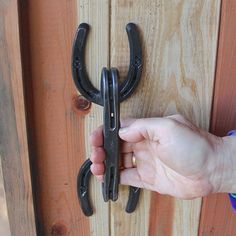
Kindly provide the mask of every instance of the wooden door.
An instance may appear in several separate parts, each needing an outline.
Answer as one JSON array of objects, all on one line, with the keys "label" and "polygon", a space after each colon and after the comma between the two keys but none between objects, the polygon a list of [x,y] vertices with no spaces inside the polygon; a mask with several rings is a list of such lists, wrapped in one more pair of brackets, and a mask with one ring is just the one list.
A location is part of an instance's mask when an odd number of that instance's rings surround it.
[{"label": "wooden door", "polygon": [[25,97],[30,159],[32,166],[33,188],[35,195],[35,209],[39,235],[156,235],[160,236],[177,235],[222,235],[222,226],[215,234],[211,234],[211,227],[215,227],[216,221],[207,222],[210,216],[206,210],[210,203],[205,200],[201,211],[202,199],[182,200],[144,190],[143,189],[137,209],[133,214],[127,214],[124,210],[128,195],[127,187],[121,185],[118,202],[112,203],[103,203],[100,184],[94,178],[91,185],[91,195],[95,213],[89,218],[84,216],[79,206],[76,191],[76,180],[79,169],[84,160],[90,156],[89,134],[102,123],[102,108],[86,101],[78,94],[72,81],[71,68],[71,51],[74,34],[79,23],[85,22],[91,25],[86,47],[86,64],[88,73],[94,85],[99,88],[101,67],[117,67],[122,80],[127,73],[129,62],[129,50],[125,27],[130,21],[137,24],[141,33],[144,62],[142,78],[137,90],[130,98],[121,104],[121,118],[157,117],[180,113],[204,130],[209,130],[214,88],[220,13],[230,1],[210,0],[141,0],[137,1],[127,0],[87,0],[49,1],[33,0],[18,2],[20,21],[21,51],[24,79]]}]

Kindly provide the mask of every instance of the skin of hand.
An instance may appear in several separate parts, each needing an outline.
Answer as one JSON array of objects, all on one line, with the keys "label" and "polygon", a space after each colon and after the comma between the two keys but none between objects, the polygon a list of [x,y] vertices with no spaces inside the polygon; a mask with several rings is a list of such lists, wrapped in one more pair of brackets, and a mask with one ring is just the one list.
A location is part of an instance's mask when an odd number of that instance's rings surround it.
[{"label": "skin of hand", "polygon": [[[174,115],[169,117],[159,118],[150,118],[129,120],[122,122],[122,127],[119,132],[121,140],[121,157],[123,161],[125,169],[120,172],[120,180],[121,184],[134,186],[185,199],[190,199],[205,196],[214,192],[233,192],[236,188],[234,182],[236,182],[236,174],[232,169],[232,165],[236,166],[236,162],[232,158],[232,153],[236,151],[235,144],[236,138],[228,137],[223,138],[215,136],[198,128],[180,115]],[[98,179],[102,181],[104,170],[105,151],[102,146],[103,140],[102,127],[100,127],[91,134],[90,140],[92,147],[91,160],[93,163],[91,166],[91,171]],[[133,156],[136,161],[136,166],[133,166],[132,161]]]}]

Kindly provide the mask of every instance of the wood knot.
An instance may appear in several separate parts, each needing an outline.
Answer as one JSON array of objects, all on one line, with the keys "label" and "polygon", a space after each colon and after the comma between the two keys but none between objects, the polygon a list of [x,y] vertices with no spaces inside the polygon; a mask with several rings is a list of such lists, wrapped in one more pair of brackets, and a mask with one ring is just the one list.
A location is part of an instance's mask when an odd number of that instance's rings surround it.
[{"label": "wood knot", "polygon": [[60,222],[56,222],[58,223],[53,224],[51,230],[51,235],[55,236],[66,235],[67,233],[67,229],[66,225]]},{"label": "wood knot", "polygon": [[84,115],[89,113],[91,106],[91,102],[86,99],[86,98],[81,95],[75,95],[72,100],[73,104],[73,108],[76,112],[77,113],[81,115],[82,114]]}]

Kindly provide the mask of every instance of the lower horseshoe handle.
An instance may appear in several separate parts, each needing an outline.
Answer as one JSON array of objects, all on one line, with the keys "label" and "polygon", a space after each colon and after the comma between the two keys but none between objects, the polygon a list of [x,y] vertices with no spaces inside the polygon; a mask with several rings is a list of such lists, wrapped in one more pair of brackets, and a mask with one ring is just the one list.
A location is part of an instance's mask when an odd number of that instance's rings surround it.
[{"label": "lower horseshoe handle", "polygon": [[[93,214],[93,210],[92,205],[90,199],[89,188],[89,184],[91,176],[90,165],[91,167],[92,162],[88,158],[83,164],[80,169],[77,179],[77,193],[80,205],[81,208],[85,216],[90,216]],[[135,209],[137,205],[139,198],[140,193],[140,189],[136,187],[130,186],[129,189],[129,196],[128,201],[126,207],[126,212],[128,213],[132,213]]]},{"label": "lower horseshoe handle", "polygon": [[131,213],[135,210],[139,200],[140,192],[140,188],[131,186],[129,186],[129,194],[128,201],[126,207],[126,209],[125,209],[127,213]]},{"label": "lower horseshoe handle", "polygon": [[89,182],[91,174],[90,167],[92,163],[88,158],[83,164],[80,169],[77,179],[77,193],[80,205],[83,212],[86,216],[90,216],[93,214],[93,210],[89,199]]}]

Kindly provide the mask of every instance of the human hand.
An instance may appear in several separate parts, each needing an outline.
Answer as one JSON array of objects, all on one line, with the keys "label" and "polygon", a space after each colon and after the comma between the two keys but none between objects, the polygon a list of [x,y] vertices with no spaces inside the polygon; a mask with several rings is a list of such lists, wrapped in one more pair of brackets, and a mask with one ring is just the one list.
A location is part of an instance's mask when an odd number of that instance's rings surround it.
[{"label": "human hand", "polygon": [[[119,134],[121,140],[121,157],[123,160],[125,169],[120,172],[120,180],[121,184],[129,185],[147,189],[181,198],[188,199],[204,196],[210,193],[215,192],[222,191],[223,168],[224,164],[224,158],[222,158],[222,147],[224,142],[222,138],[213,135],[198,128],[179,115],[176,115],[163,118],[151,118],[126,121],[122,124],[123,128],[120,129]],[[102,126],[94,131],[91,137],[91,142],[93,149],[91,156],[92,165],[91,166],[91,172],[101,180],[104,172],[104,167],[105,153],[103,147]],[[136,161],[136,165],[133,169],[132,158],[134,157]]]}]

